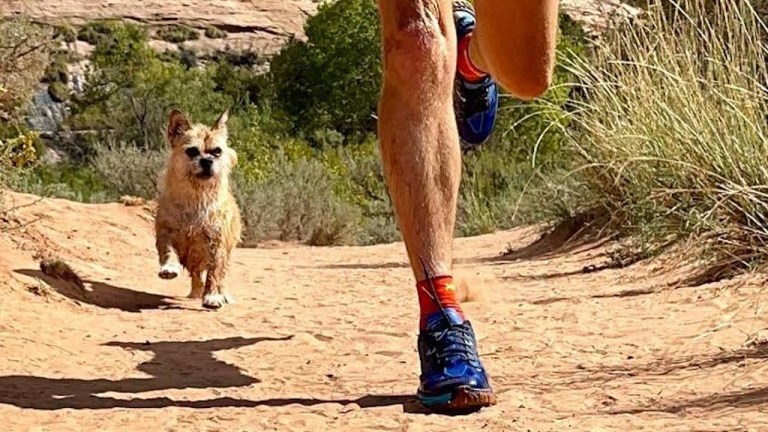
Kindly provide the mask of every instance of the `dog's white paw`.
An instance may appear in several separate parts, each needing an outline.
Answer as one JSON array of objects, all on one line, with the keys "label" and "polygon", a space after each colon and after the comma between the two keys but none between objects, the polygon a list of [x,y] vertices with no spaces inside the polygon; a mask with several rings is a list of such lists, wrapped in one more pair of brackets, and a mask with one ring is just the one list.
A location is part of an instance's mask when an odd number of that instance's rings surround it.
[{"label": "dog's white paw", "polygon": [[224,304],[230,304],[234,303],[234,299],[228,294],[209,294],[203,297],[203,307],[210,309],[218,309],[224,306]]},{"label": "dog's white paw", "polygon": [[168,280],[176,278],[180,273],[180,265],[173,263],[168,263],[163,265],[160,270],[158,274],[160,278]]}]

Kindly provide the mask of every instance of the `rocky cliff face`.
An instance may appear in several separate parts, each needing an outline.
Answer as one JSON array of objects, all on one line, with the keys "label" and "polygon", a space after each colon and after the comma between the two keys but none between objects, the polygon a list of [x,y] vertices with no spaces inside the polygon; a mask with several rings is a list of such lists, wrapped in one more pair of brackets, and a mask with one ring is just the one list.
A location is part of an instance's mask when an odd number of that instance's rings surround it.
[{"label": "rocky cliff face", "polygon": [[[292,36],[301,37],[306,18],[316,12],[318,0],[217,0],[213,1],[197,0],[0,0],[0,16],[26,15],[37,21],[78,26],[92,20],[116,18],[142,23],[152,28],[178,23],[202,30],[212,26],[227,33],[226,39],[209,39],[202,35],[200,39],[183,43],[186,48],[204,51],[219,49],[242,50],[252,50],[261,55],[275,54],[285,40]],[[561,8],[577,21],[582,22],[590,32],[598,32],[607,26],[613,16],[635,15],[638,10],[615,0],[561,0]]]},{"label": "rocky cliff face", "polygon": [[209,27],[215,27],[227,33],[227,37],[223,39],[209,39],[202,35],[199,40],[183,43],[186,47],[200,50],[225,49],[252,50],[260,54],[267,55],[276,52],[284,41],[291,36],[301,36],[304,21],[318,9],[316,2],[309,0],[218,0],[214,1],[192,0],[0,0],[0,16],[25,15],[37,21],[56,24],[67,23],[77,27],[89,21],[100,19],[123,19],[140,23],[152,28],[178,23],[202,30]]}]

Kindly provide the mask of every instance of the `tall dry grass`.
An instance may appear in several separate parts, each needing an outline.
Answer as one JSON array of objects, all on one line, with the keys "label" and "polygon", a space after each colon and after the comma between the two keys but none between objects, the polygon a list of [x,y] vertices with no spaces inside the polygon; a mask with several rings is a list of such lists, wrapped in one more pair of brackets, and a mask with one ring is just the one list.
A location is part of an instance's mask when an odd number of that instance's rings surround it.
[{"label": "tall dry grass", "polygon": [[611,214],[612,228],[626,234],[639,235],[651,245],[694,236],[724,263],[742,265],[765,259],[768,245],[768,126],[766,122],[767,79],[765,40],[766,29],[749,0],[723,0],[714,6],[702,0],[679,2],[676,14],[665,14],[659,2],[655,2],[640,22],[628,23],[602,40],[590,57],[568,61],[567,67],[575,73],[583,86],[585,98],[574,103],[574,127],[568,131],[570,143],[577,156],[578,167],[571,176],[590,191],[582,205],[598,205]]}]

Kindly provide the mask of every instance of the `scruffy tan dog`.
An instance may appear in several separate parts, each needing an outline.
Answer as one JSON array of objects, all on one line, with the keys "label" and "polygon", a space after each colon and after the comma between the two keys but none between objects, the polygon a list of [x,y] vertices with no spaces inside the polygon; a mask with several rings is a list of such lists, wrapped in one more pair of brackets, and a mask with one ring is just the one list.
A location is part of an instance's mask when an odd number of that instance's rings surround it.
[{"label": "scruffy tan dog", "polygon": [[215,309],[232,302],[232,298],[225,292],[222,285],[232,250],[240,240],[241,232],[240,212],[230,188],[229,179],[230,170],[237,164],[237,153],[227,145],[227,126],[228,112],[224,112],[211,129],[199,123],[192,125],[183,113],[175,109],[170,115],[167,136],[171,151],[161,187],[155,224],[157,249],[160,263],[159,278],[172,279],[178,276],[182,266],[189,271],[191,278],[190,298],[203,298],[203,307]]}]

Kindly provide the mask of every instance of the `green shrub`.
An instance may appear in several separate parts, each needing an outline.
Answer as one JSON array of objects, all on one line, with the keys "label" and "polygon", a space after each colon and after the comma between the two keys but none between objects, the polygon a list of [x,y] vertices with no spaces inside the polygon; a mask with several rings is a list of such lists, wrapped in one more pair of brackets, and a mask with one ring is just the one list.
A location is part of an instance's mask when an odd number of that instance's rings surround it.
[{"label": "green shrub", "polygon": [[69,100],[70,96],[70,91],[67,85],[63,82],[57,81],[49,84],[48,89],[48,93],[53,101],[61,103]]},{"label": "green shrub", "polygon": [[219,60],[217,63],[211,66],[211,77],[215,84],[214,91],[227,96],[231,98],[236,108],[245,108],[250,105],[258,105],[262,103],[265,95],[269,92],[269,84],[265,76],[255,74],[248,66],[237,66],[225,60]]},{"label": "green shrub", "polygon": [[272,61],[270,74],[275,87],[277,105],[289,115],[297,131],[309,136],[316,130],[335,130],[341,133],[348,139],[360,138],[376,130],[375,114],[380,90],[381,72],[381,59],[379,25],[375,0],[341,0],[322,4],[317,14],[307,20],[305,30],[307,38],[306,42],[291,40]]},{"label": "green shrub", "polygon": [[82,202],[105,202],[116,198],[103,183],[101,175],[91,167],[66,163],[61,163],[53,165],[39,165],[31,170],[19,172],[8,186],[12,189],[26,193],[49,197],[59,198]]},{"label": "green shrub", "polygon": [[52,83],[57,82],[67,84],[69,81],[69,72],[67,63],[65,58],[57,55],[54,60],[47,67],[44,75],[41,81],[47,83]]},{"label": "green shrub", "polygon": [[252,70],[257,66],[265,64],[266,60],[260,56],[257,52],[249,50],[239,51],[229,51],[227,46],[224,51],[220,50],[216,51],[209,56],[209,59],[214,63],[225,63],[235,67],[243,67]]},{"label": "green shrub", "polygon": [[151,150],[142,151],[134,146],[126,145],[118,145],[109,147],[104,146],[98,149],[92,164],[94,169],[102,177],[104,186],[117,196],[128,195],[152,199],[156,197],[158,190],[158,184],[168,155],[165,151]]},{"label": "green shrub", "polygon": [[101,40],[103,38],[111,35],[116,24],[116,21],[91,21],[79,29],[77,33],[77,40],[89,43],[93,45],[98,44]]},{"label": "green shrub", "polygon": [[374,137],[370,136],[360,145],[341,147],[326,147],[317,155],[333,178],[334,190],[335,194],[344,200],[354,205],[361,211],[362,217],[356,240],[357,244],[370,244],[387,243],[399,240],[400,236],[394,216],[385,183],[377,142]]},{"label": "green shrub", "polygon": [[61,26],[57,26],[55,29],[54,37],[63,41],[69,44],[74,43],[77,39],[77,32],[72,26],[66,25]]},{"label": "green shrub", "polygon": [[210,26],[205,29],[204,35],[208,38],[213,39],[222,39],[226,37],[227,33],[214,26]]},{"label": "green shrub", "polygon": [[[196,121],[213,122],[219,114],[232,105],[231,99],[226,95],[216,92],[211,70],[186,69],[182,64],[161,61],[146,43],[147,39],[146,32],[137,26],[126,24],[113,27],[112,35],[98,42],[91,57],[94,68],[87,76],[85,90],[73,103],[73,115],[67,121],[67,126],[72,129],[105,131],[112,142],[134,143],[142,149],[162,149],[166,146],[163,131],[170,106],[175,106],[184,110]],[[79,143],[79,147],[92,147],[96,142]],[[104,140],[104,134],[94,134],[93,139]]]},{"label": "green shrub", "polygon": [[167,42],[174,43],[182,43],[187,41],[199,39],[200,35],[198,31],[185,25],[175,24],[162,27],[156,31],[156,37]]},{"label": "green shrub", "polygon": [[764,259],[768,236],[768,202],[763,191],[768,181],[766,152],[768,137],[765,82],[768,77],[761,40],[764,31],[746,1],[722,0],[718,10],[706,13],[697,2],[688,2],[686,13],[665,17],[661,8],[650,8],[642,21],[628,25],[608,36],[592,58],[572,61],[568,65],[583,84],[586,99],[578,104],[574,127],[569,130],[571,144],[581,164],[575,175],[598,201],[579,202],[584,207],[599,205],[613,216],[613,227],[621,233],[647,235],[649,239],[661,242],[693,236],[709,240],[707,249],[730,262],[741,263]]},{"label": "green shrub", "polygon": [[[0,41],[4,41],[0,46],[0,120],[16,125],[24,122],[24,114],[29,100],[36,90],[48,63],[53,40],[50,28],[35,24],[23,18],[0,19]],[[11,40],[15,43],[3,43]]]},{"label": "green shrub", "polygon": [[262,181],[256,181],[241,174],[237,175],[235,191],[244,220],[244,228],[243,245],[252,246],[265,239],[278,239],[284,241],[297,241],[320,246],[325,245],[354,243],[360,215],[358,209],[338,198],[334,193],[331,178],[317,160],[302,159],[292,162],[281,158],[268,178]]}]

